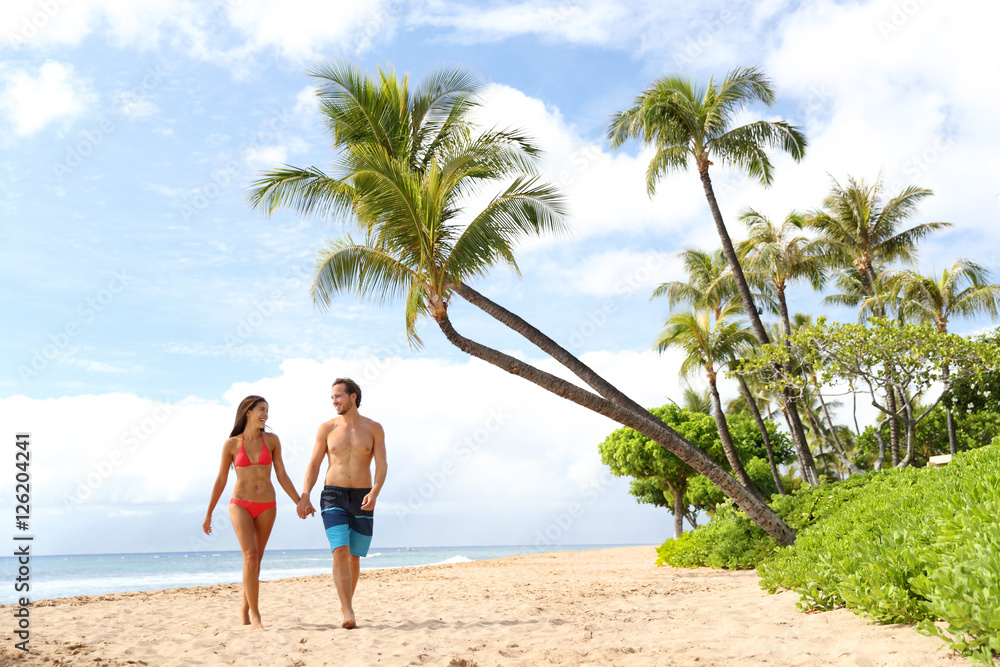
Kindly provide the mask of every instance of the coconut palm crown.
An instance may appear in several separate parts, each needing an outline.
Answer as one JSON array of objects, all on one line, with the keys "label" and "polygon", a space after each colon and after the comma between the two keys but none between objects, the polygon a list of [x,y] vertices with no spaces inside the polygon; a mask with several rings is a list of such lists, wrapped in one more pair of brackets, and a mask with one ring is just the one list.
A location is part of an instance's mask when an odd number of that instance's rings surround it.
[{"label": "coconut palm crown", "polygon": [[946,222],[921,223],[905,229],[900,229],[915,212],[920,202],[933,194],[931,190],[909,185],[887,200],[883,196],[883,184],[880,176],[871,183],[850,176],[846,188],[835,180],[820,212],[815,213],[808,218],[807,225],[819,232],[821,249],[834,267],[853,268],[865,295],[874,297],[877,277],[877,267],[895,262],[914,263],[916,256],[916,243],[934,231],[952,226]]},{"label": "coconut palm crown", "polygon": [[[280,207],[352,222],[364,237],[330,241],[319,257],[311,293],[318,306],[328,309],[335,294],[349,293],[378,302],[405,299],[406,329],[412,344],[421,344],[414,327],[419,316],[443,309],[451,292],[466,280],[483,275],[499,263],[518,271],[513,249],[523,236],[564,231],[564,200],[555,188],[540,181],[534,165],[539,151],[520,131],[492,129],[473,136],[469,116],[477,108],[478,79],[460,68],[440,69],[411,90],[408,79],[379,69],[377,81],[353,66],[322,64],[310,73],[322,82],[317,93],[327,129],[339,151],[330,175],[316,168],[301,169],[288,166],[268,172],[253,184],[249,197],[250,205],[269,214]],[[506,187],[474,215],[466,215],[465,207],[485,183],[506,182]]]},{"label": "coconut palm crown", "polygon": [[670,76],[659,79],[637,97],[633,107],[613,115],[607,135],[612,147],[618,148],[633,136],[656,147],[656,152],[647,170],[647,190],[653,195],[658,181],[672,170],[686,170],[692,157],[699,172],[706,172],[714,160],[724,164],[730,164],[764,184],[770,184],[773,179],[773,166],[764,148],[768,146],[777,146],[797,160],[803,158],[807,140],[799,129],[784,121],[758,121],[732,128],[734,117],[748,105],[758,101],[770,107],[776,100],[770,81],[758,67],[732,69],[719,84],[713,78],[706,84],[699,84],[687,78]]}]

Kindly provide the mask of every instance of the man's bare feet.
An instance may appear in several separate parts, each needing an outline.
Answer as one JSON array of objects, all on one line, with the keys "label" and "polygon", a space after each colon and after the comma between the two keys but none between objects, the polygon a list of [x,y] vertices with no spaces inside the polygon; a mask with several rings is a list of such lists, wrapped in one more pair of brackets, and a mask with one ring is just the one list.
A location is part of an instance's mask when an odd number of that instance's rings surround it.
[{"label": "man's bare feet", "polygon": [[356,627],[356,622],[355,617],[353,611],[347,612],[346,613],[342,611],[340,615],[341,627],[345,629],[352,629]]},{"label": "man's bare feet", "polygon": [[244,598],[243,606],[241,610],[241,617],[242,625],[249,625],[251,624],[249,612],[249,606]]},{"label": "man's bare feet", "polygon": [[251,630],[264,630],[261,620],[259,616],[252,619],[252,624]]}]

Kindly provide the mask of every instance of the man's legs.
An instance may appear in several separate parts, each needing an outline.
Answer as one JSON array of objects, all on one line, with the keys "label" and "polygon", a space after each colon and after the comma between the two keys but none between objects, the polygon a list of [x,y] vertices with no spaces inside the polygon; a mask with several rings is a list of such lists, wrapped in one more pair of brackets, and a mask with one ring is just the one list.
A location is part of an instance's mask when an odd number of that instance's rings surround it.
[{"label": "man's legs", "polygon": [[356,590],[360,572],[360,557],[358,556],[350,555],[350,561],[352,576],[352,601],[353,599],[353,595]]},{"label": "man's legs", "polygon": [[333,577],[341,605],[340,621],[342,627],[349,629],[355,627],[356,623],[352,604],[354,592],[358,581],[360,566],[358,557],[351,555],[349,546],[345,545],[333,549]]}]

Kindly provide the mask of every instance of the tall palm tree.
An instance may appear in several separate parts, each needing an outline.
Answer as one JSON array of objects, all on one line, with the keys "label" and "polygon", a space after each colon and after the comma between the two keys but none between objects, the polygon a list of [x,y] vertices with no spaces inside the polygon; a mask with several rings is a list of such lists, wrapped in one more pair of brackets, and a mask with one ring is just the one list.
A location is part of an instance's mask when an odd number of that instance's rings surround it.
[{"label": "tall palm tree", "polygon": [[[666,297],[671,308],[681,303],[687,304],[697,310],[709,309],[717,322],[724,309],[729,307],[738,297],[735,281],[722,251],[718,249],[711,253],[694,249],[689,249],[679,253],[689,277],[688,282],[676,281],[662,283],[654,291],[651,298]],[[749,390],[742,376],[737,376],[740,389],[757,424],[768,458],[773,477],[780,494],[786,495],[774,456],[769,434],[754,400],[750,397]],[[747,278],[755,291],[754,296],[755,301],[764,305],[766,309],[773,312],[777,310],[774,299],[764,276],[753,270],[747,270]]]},{"label": "tall palm tree", "polygon": [[[955,316],[967,318],[985,314],[996,317],[1000,306],[1000,285],[989,284],[989,271],[968,259],[959,258],[950,269],[942,271],[940,278],[923,275],[911,270],[886,272],[884,276],[887,282],[895,287],[889,293],[898,293],[899,307],[902,314],[918,321],[933,323],[938,333],[948,334],[948,321]],[[957,450],[955,426],[951,406],[946,404],[946,415],[950,452],[953,456]],[[951,368],[946,364],[942,370],[942,379],[947,384]]]},{"label": "tall palm tree", "polygon": [[734,308],[730,307],[712,324],[709,311],[676,313],[667,319],[666,324],[655,345],[657,350],[662,353],[673,347],[677,347],[687,354],[680,367],[681,376],[690,377],[703,370],[707,377],[712,398],[714,417],[722,445],[732,469],[745,487],[755,493],[760,493],[747,474],[738,456],[729,431],[717,384],[717,375],[739,356],[741,352],[755,342],[754,335],[734,318]]},{"label": "tall palm tree", "polygon": [[[931,190],[909,185],[887,201],[883,199],[883,186],[880,174],[872,184],[849,176],[847,187],[843,187],[835,179],[821,210],[808,218],[807,224],[819,232],[821,245],[831,264],[842,269],[853,269],[862,294],[867,298],[875,297],[878,284],[876,268],[897,261],[912,263],[916,260],[916,243],[932,232],[950,226],[948,222],[931,222],[900,229],[914,213],[922,200],[932,195]],[[890,430],[890,448],[893,466],[900,464],[899,435],[896,398],[892,390],[886,396]]]},{"label": "tall palm tree", "polygon": [[[747,264],[750,271],[766,280],[778,306],[782,335],[789,336],[792,330],[787,304],[786,289],[790,283],[801,280],[807,280],[814,289],[821,289],[826,278],[823,260],[814,241],[800,233],[806,216],[794,210],[789,213],[779,225],[754,209],[746,209],[739,218],[748,228],[748,238],[739,244],[738,253]],[[799,413],[797,406],[798,396],[790,395],[785,399],[789,409],[786,415],[795,414],[789,421],[789,429],[794,435]],[[800,462],[811,459],[811,449],[806,445],[800,455]],[[786,365],[785,374],[791,373],[791,368]]]},{"label": "tall palm tree", "polygon": [[753,209],[746,209],[739,218],[748,227],[748,238],[738,245],[738,252],[752,271],[766,279],[773,289],[780,313],[783,335],[791,335],[791,327],[786,298],[786,289],[790,283],[806,279],[815,290],[821,289],[826,281],[824,260],[817,242],[801,234],[806,216],[794,210],[787,215],[780,225]]},{"label": "tall palm tree", "polygon": [[[685,304],[697,309],[710,309],[716,320],[727,305],[739,296],[735,280],[723,252],[719,249],[709,252],[698,249],[687,249],[676,255],[681,258],[688,276],[688,281],[671,281],[662,283],[654,289],[651,298],[666,297],[670,308],[680,304]],[[777,306],[773,298],[765,277],[752,270],[747,269],[745,275],[753,290],[753,300],[769,312],[777,312]]]},{"label": "tall palm tree", "polygon": [[689,385],[685,387],[682,396],[682,407],[694,412],[712,416],[713,410],[713,400],[710,390],[706,389],[704,392],[700,392]]},{"label": "tall palm tree", "polygon": [[872,184],[850,176],[846,188],[834,179],[830,192],[824,201],[822,210],[806,218],[806,224],[819,232],[821,249],[832,265],[841,268],[853,267],[866,295],[873,296],[877,267],[898,261],[913,263],[916,258],[916,243],[934,231],[951,226],[948,222],[921,223],[905,229],[900,229],[915,212],[920,202],[933,194],[931,190],[910,185],[889,199],[884,201],[882,180],[880,174]]},{"label": "tall palm tree", "polygon": [[[329,309],[336,294],[349,293],[374,301],[404,300],[406,328],[414,344],[419,344],[414,325],[420,316],[431,316],[449,341],[467,353],[631,428],[659,443],[718,486],[782,545],[794,542],[794,533],[774,512],[698,449],[527,322],[472,289],[467,282],[502,264],[517,270],[513,249],[526,236],[562,230],[562,195],[539,180],[534,167],[538,151],[520,131],[494,130],[478,133],[468,117],[477,104],[478,81],[461,69],[440,69],[411,90],[408,79],[382,69],[372,77],[349,65],[321,65],[311,73],[323,82],[318,92],[328,131],[338,152],[332,175],[315,168],[286,167],[269,172],[251,186],[250,204],[268,215],[281,205],[305,213],[348,219],[364,237],[334,240],[320,256],[311,294],[318,306]],[[587,383],[595,393],[459,334],[447,314],[456,293],[533,342]],[[501,189],[481,212],[465,216],[469,197],[499,182]]]},{"label": "tall palm tree", "polygon": [[[736,115],[754,101],[770,106],[776,101],[773,89],[765,74],[756,67],[732,69],[719,84],[713,79],[703,85],[682,77],[670,76],[659,79],[637,97],[634,106],[613,115],[606,135],[615,149],[634,137],[657,148],[647,171],[647,191],[652,195],[659,179],[671,171],[687,169],[690,159],[694,160],[727,259],[752,328],[760,345],[770,342],[719,208],[708,169],[717,161],[732,166],[767,185],[773,181],[773,166],[764,148],[777,146],[798,161],[802,159],[808,141],[799,129],[784,121],[758,121],[732,128]],[[818,481],[805,440],[804,431],[795,410],[791,410],[793,422],[792,434],[806,481],[814,484]],[[789,389],[783,392],[783,401],[795,401]]]}]

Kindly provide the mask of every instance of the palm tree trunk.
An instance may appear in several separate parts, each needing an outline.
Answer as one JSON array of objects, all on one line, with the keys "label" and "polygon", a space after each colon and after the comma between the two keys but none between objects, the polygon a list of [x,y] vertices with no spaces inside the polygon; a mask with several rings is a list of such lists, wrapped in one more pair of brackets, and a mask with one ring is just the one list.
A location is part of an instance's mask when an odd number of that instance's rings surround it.
[{"label": "palm tree trunk", "polygon": [[819,480],[812,454],[805,436],[804,430],[798,410],[797,401],[790,387],[786,385],[782,389],[782,396],[786,409],[785,414],[802,472],[803,481],[812,486],[819,485]]},{"label": "palm tree trunk", "polygon": [[780,475],[776,465],[773,450],[767,430],[766,425],[744,379],[741,375],[736,375],[743,396],[754,418],[761,436],[769,462],[769,466],[778,491],[782,497],[786,495]]},{"label": "palm tree trunk", "polygon": [[[769,345],[770,341],[754,301],[716,200],[707,165],[703,168],[699,167],[699,173],[717,229],[722,244],[722,248],[734,277],[736,284],[755,335],[761,345]],[[803,479],[811,486],[819,483],[811,453],[807,446],[803,428],[794,405],[795,397],[787,385],[782,388],[782,401],[788,409],[789,425],[799,460]]]},{"label": "palm tree trunk", "polygon": [[736,503],[748,516],[781,545],[788,546],[794,542],[795,532],[777,516],[771,508],[754,496],[699,449],[647,412],[648,417],[642,420],[635,413],[584,389],[505,354],[464,337],[455,330],[445,308],[433,312],[434,318],[449,341],[463,351],[512,374],[522,377],[554,394],[636,430],[659,444],[707,478]]},{"label": "palm tree trunk", "polygon": [[634,412],[643,419],[651,417],[646,409],[638,404],[545,334],[529,323],[466,284],[461,284],[454,290],[467,301],[528,340],[572,372],[606,399],[624,408]]},{"label": "palm tree trunk", "polygon": [[734,473],[743,485],[752,493],[759,498],[763,498],[756,486],[745,471],[734,446],[723,409],[714,374],[710,374],[708,379],[714,407],[713,414],[723,449]]}]

